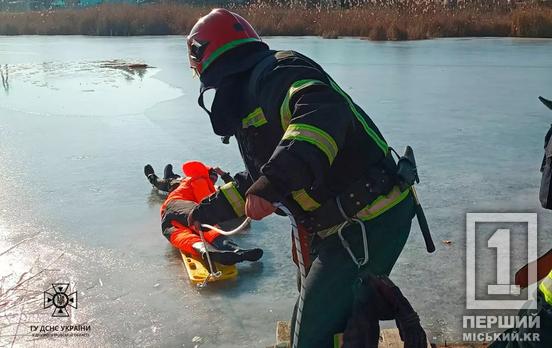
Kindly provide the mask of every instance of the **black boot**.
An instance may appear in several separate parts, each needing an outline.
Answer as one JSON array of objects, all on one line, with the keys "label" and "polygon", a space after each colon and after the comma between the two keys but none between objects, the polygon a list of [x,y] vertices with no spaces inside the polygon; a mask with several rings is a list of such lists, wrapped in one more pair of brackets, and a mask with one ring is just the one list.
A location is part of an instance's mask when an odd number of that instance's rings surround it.
[{"label": "black boot", "polygon": [[146,176],[147,177],[152,174],[154,174],[154,170],[152,166],[150,164],[146,164],[148,165],[145,165],[144,169],[144,173]]},{"label": "black boot", "polygon": [[259,248],[247,249],[243,249],[238,246],[235,242],[228,238],[224,236],[218,236],[212,243],[213,246],[220,250],[226,250],[231,251],[241,256],[244,260],[252,262],[258,261],[263,255],[263,250]]},{"label": "black boot", "polygon": [[552,100],[549,100],[540,96],[539,95],[539,100],[546,106],[550,109],[552,110]]},{"label": "black boot", "polygon": [[164,179],[173,179],[180,178],[180,175],[178,175],[173,172],[173,168],[172,164],[167,164],[164,169]]},{"label": "black boot", "polygon": [[194,243],[193,248],[201,255],[205,265],[208,265],[207,251],[212,262],[215,262],[224,265],[233,265],[240,262],[245,261],[245,258],[241,255],[233,251],[227,250],[220,250],[211,245],[207,243],[207,249],[206,251],[202,242]]},{"label": "black boot", "polygon": [[152,184],[156,181],[157,177],[152,166],[149,164],[147,164],[144,168],[144,173],[150,183]]}]

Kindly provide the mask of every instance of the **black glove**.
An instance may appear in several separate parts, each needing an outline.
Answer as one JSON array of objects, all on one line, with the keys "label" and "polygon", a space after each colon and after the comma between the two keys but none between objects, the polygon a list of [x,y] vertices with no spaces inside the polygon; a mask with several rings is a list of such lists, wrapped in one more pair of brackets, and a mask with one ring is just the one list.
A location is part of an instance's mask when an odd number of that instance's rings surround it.
[{"label": "black glove", "polygon": [[355,292],[352,314],[348,321],[343,337],[343,348],[377,348],[379,342],[380,330],[379,321],[382,316],[382,309],[379,303],[380,299],[375,288],[360,277],[354,287],[354,294]]},{"label": "black glove", "polygon": [[377,348],[380,335],[379,320],[386,320],[395,319],[405,348],[427,348],[427,337],[420,323],[418,315],[396,285],[386,276],[376,276],[369,274],[362,277],[355,286],[355,297],[352,315],[347,324],[343,339],[344,347],[365,348]]},{"label": "black glove", "polygon": [[227,172],[223,172],[225,173],[221,174],[221,179],[226,183],[232,182],[233,181],[233,177]]},{"label": "black glove", "polygon": [[371,276],[371,283],[376,289],[381,298],[386,307],[391,310],[391,314],[395,319],[401,338],[404,342],[404,348],[427,348],[427,338],[425,332],[421,326],[419,316],[414,310],[410,303],[404,296],[398,287],[386,276]]},{"label": "black glove", "polygon": [[189,214],[187,218],[187,222],[188,226],[193,227],[194,232],[195,231],[199,231],[200,228],[203,231],[208,231],[209,229],[201,227],[201,224],[205,224],[214,225],[216,224],[216,222],[208,218],[202,212],[201,207],[202,206],[198,205],[194,207],[194,208]]}]

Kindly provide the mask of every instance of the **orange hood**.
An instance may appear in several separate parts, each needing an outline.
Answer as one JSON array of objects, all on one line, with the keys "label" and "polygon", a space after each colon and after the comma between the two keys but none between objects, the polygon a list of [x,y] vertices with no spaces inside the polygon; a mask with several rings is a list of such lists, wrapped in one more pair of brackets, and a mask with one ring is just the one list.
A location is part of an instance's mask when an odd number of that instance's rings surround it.
[{"label": "orange hood", "polygon": [[209,178],[209,171],[211,168],[198,161],[187,161],[189,162],[185,162],[182,166],[183,173],[188,177],[192,178],[205,177]]}]

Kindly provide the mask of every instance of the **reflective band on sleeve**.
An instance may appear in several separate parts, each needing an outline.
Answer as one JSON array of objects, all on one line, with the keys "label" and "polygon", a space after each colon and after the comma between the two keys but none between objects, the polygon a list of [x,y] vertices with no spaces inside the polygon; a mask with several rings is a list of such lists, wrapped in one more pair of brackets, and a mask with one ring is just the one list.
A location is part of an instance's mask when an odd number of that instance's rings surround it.
[{"label": "reflective band on sleeve", "polygon": [[357,119],[362,125],[365,131],[373,140],[380,148],[386,156],[389,150],[388,144],[380,137],[378,135],[374,130],[370,128],[363,116],[357,109],[357,108],[351,99],[328,75],[330,82],[333,89],[344,97],[348,104],[350,109],[353,113]]},{"label": "reflective band on sleeve", "polygon": [[539,286],[539,290],[543,293],[545,300],[548,304],[552,306],[552,270],[545,279],[544,277],[544,279]]},{"label": "reflective band on sleeve", "polygon": [[287,129],[282,139],[287,140],[296,140],[308,142],[316,146],[328,157],[330,166],[337,155],[338,147],[334,139],[327,133],[321,129],[308,124],[290,124]]},{"label": "reflective band on sleeve", "polygon": [[394,186],[390,193],[384,196],[380,196],[370,204],[365,207],[355,215],[360,219],[364,221],[370,220],[375,218],[382,214],[396,205],[405,199],[410,193],[410,189],[408,189],[401,193],[401,192],[398,186]]},{"label": "reflective band on sleeve", "polygon": [[258,107],[242,120],[242,128],[247,128],[252,126],[255,127],[259,127],[267,123],[267,121],[264,114],[262,108]]},{"label": "reflective band on sleeve", "polygon": [[304,211],[312,211],[320,207],[320,204],[315,200],[303,189],[300,190],[291,192],[293,198],[300,206]]},{"label": "reflective band on sleeve", "polygon": [[284,99],[280,108],[280,113],[282,129],[286,130],[291,120],[292,116],[292,112],[289,105],[290,101],[294,94],[303,89],[315,85],[327,85],[323,82],[318,80],[307,79],[303,80],[299,80],[294,82],[289,89]]},{"label": "reflective band on sleeve", "polygon": [[243,198],[235,186],[234,182],[230,182],[220,187],[220,190],[228,201],[239,218],[245,214],[245,203]]}]

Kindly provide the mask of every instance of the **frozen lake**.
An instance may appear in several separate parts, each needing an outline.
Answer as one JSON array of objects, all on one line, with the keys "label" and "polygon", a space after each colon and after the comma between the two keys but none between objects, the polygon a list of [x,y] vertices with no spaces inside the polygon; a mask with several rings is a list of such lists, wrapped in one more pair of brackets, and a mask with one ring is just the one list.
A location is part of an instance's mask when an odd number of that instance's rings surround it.
[{"label": "frozen lake", "polygon": [[[177,169],[184,160],[197,159],[233,172],[244,169],[234,140],[226,146],[213,134],[207,116],[196,104],[199,83],[189,72],[184,38],[173,37],[98,38],[94,37],[0,37],[0,70],[2,77],[0,100],[0,252],[25,239],[21,245],[0,256],[0,276],[4,290],[36,272],[45,271],[16,291],[27,291],[29,303],[17,303],[8,311],[13,315],[0,318],[0,345],[30,343],[30,322],[47,325],[70,322],[91,325],[90,337],[57,339],[56,345],[73,346],[77,343],[92,346],[264,347],[274,342],[275,321],[289,319],[296,295],[295,270],[290,258],[289,224],[285,218],[273,217],[254,223],[249,233],[236,238],[242,245],[264,247],[265,253],[261,263],[239,265],[239,279],[199,291],[189,284],[179,255],[160,233],[159,210],[162,200],[143,177],[143,165],[150,162],[160,173],[165,163],[173,163]],[[511,211],[539,213],[539,253],[549,249],[551,215],[538,208],[539,169],[544,135],[552,119],[552,113],[539,103],[536,96],[552,97],[552,40],[488,39],[446,39],[426,41],[377,43],[353,39],[328,40],[307,37],[266,39],[273,49],[295,49],[317,60],[372,117],[391,145],[400,150],[408,144],[415,148],[422,183],[418,187],[439,250],[433,255],[426,254],[417,223],[391,277],[400,285],[418,311],[432,339],[458,340],[465,306],[465,212]],[[68,319],[50,318],[51,313],[41,307],[42,292],[53,282],[70,282],[79,293],[79,306]],[[154,67],[140,73],[112,67],[113,60],[131,63],[142,62]],[[512,270],[524,264],[522,258],[513,258]],[[34,340],[35,345],[49,345],[51,340]],[[493,264],[490,258],[477,267]],[[441,240],[451,240],[453,245],[445,246]],[[15,324],[24,312],[20,326]]]}]

